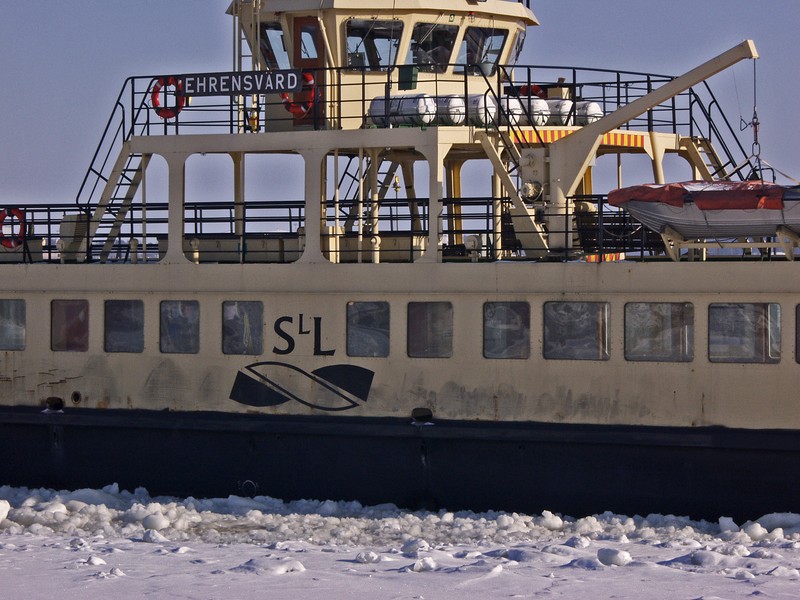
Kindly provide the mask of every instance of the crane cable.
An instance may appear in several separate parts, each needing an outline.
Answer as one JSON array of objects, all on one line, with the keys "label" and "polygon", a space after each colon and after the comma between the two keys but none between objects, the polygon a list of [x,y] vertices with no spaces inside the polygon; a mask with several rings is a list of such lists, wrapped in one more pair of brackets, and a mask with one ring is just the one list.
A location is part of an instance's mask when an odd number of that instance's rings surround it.
[{"label": "crane cable", "polygon": [[753,129],[753,141],[751,147],[751,154],[746,161],[753,159],[753,174],[758,173],[760,178],[763,178],[761,151],[761,146],[759,140],[759,132],[760,122],[758,117],[757,102],[757,61],[753,59],[753,115],[751,121],[747,122],[740,115],[740,131],[743,131],[749,127]]}]

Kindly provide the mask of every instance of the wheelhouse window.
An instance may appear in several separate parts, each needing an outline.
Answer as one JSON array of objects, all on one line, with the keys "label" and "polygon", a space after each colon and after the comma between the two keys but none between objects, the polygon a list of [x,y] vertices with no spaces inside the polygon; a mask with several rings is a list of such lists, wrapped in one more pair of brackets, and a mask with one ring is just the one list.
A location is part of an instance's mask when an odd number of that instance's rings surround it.
[{"label": "wheelhouse window", "polygon": [[526,359],[530,357],[530,305],[526,302],[488,302],[484,304],[484,312],[483,352],[485,358],[500,359]]},{"label": "wheelhouse window", "polygon": [[16,299],[7,299],[5,300],[0,300],[0,350],[9,351],[24,350],[26,343],[26,305],[24,300]]},{"label": "wheelhouse window", "polygon": [[411,42],[405,63],[418,65],[421,70],[439,73],[446,71],[452,55],[456,37],[458,33],[458,26],[433,23],[416,23],[413,29]]},{"label": "wheelhouse window", "polygon": [[350,19],[346,24],[347,52],[347,65],[355,69],[364,69],[370,71],[385,71],[397,61],[398,48],[403,30],[403,22],[396,20],[374,20]]},{"label": "wheelhouse window", "polygon": [[547,302],[544,306],[544,333],[543,354],[546,359],[584,360],[608,360],[608,319],[609,307],[608,303],[592,302]]},{"label": "wheelhouse window", "polygon": [[52,351],[75,352],[88,352],[89,338],[89,304],[87,300],[52,300],[51,305],[51,347]]},{"label": "wheelhouse window", "polygon": [[199,303],[195,301],[162,301],[160,305],[160,349],[162,353],[185,353],[194,354],[199,352],[199,322],[200,316]]},{"label": "wheelhouse window", "polygon": [[694,311],[692,303],[627,303],[625,307],[625,359],[632,361],[691,362],[694,356]]},{"label": "wheelhouse window", "polygon": [[517,62],[521,53],[526,37],[526,30],[522,30],[517,33],[514,43],[514,46],[512,50],[511,54],[508,60],[508,63],[513,65]]},{"label": "wheelhouse window", "polygon": [[465,65],[468,74],[475,75],[480,74],[493,75],[495,71],[509,32],[505,30],[499,30],[491,28],[473,27],[468,27],[463,38],[456,61],[455,73],[464,73]]},{"label": "wheelhouse window", "polygon": [[300,60],[314,60],[319,58],[319,54],[316,41],[319,26],[315,23],[302,24],[299,30],[300,56]]},{"label": "wheelhouse window", "polygon": [[262,23],[261,28],[260,48],[262,57],[266,65],[270,69],[290,69],[290,63],[289,57],[280,23],[276,22],[271,22],[267,23]]},{"label": "wheelhouse window", "polygon": [[375,302],[347,302],[347,355],[355,357],[389,357],[390,345],[390,310],[388,302],[379,301]]},{"label": "wheelhouse window", "polygon": [[709,305],[708,341],[709,361],[714,362],[747,363],[776,363],[780,361],[781,347],[780,305],[771,303],[722,303]]},{"label": "wheelhouse window", "polygon": [[104,304],[104,351],[111,353],[117,352],[140,353],[144,351],[144,306],[142,300],[107,300]]},{"label": "wheelhouse window", "polygon": [[263,303],[256,301],[224,301],[222,307],[222,350],[224,354],[247,355],[258,355],[263,353]]},{"label": "wheelhouse window", "polygon": [[453,353],[453,308],[451,302],[412,302],[408,304],[407,325],[407,348],[409,357],[424,358],[442,358],[451,357]]}]

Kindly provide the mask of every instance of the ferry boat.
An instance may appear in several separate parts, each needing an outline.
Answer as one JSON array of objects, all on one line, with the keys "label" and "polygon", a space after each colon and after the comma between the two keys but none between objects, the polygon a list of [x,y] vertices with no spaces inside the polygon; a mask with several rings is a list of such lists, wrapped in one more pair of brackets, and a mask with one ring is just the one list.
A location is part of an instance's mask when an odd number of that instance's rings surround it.
[{"label": "ferry boat", "polygon": [[[233,494],[347,499],[411,507],[590,514],[603,511],[753,518],[772,511],[797,511],[800,500],[800,404],[797,400],[800,279],[793,276],[797,241],[759,231],[745,251],[715,253],[719,240],[664,236],[609,202],[592,178],[596,159],[645,155],[652,165],[652,183],[664,185],[664,157],[684,159],[695,181],[738,180],[760,171],[757,157],[748,156],[706,83],[710,76],[758,53],[748,40],[678,77],[649,73],[518,64],[527,30],[539,24],[527,0],[373,0],[233,0],[227,12],[234,21],[236,69],[226,73],[160,73],[125,80],[74,204],[7,206],[0,214],[0,457],[0,484],[53,487],[146,486],[151,494],[214,496]],[[212,201],[186,193],[201,188],[211,158],[228,164],[229,195]],[[290,177],[303,182],[302,197],[271,198],[270,185]],[[492,181],[488,196],[474,193],[476,177]]]}]

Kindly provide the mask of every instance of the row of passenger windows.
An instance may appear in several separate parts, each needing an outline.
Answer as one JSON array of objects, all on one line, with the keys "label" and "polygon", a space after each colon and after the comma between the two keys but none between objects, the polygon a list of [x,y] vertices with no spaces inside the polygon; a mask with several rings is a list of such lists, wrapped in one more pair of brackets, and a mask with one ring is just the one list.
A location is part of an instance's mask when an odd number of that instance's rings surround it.
[{"label": "row of passenger windows", "polygon": [[[771,303],[715,303],[708,307],[708,359],[713,362],[754,363],[778,363],[781,356],[780,304]],[[694,359],[695,307],[690,303],[659,303],[631,302],[624,306],[624,358],[630,361],[689,362]],[[608,332],[609,304],[604,302],[558,302],[544,302],[542,355],[545,359],[605,361],[610,359]],[[528,359],[531,355],[531,310],[528,302],[486,302],[483,306],[483,356],[488,359]],[[407,355],[413,358],[447,358],[453,356],[453,305],[449,302],[410,302],[407,306]],[[350,302],[346,305],[346,353],[352,357],[388,357],[390,352],[390,304],[384,301]],[[227,301],[222,303],[221,324],[222,353],[236,355],[261,355],[264,351],[264,303],[256,301]],[[162,353],[194,354],[200,351],[200,306],[197,300],[170,300],[160,302],[159,348]],[[104,305],[104,351],[111,353],[140,353],[144,351],[144,303],[140,300],[105,300]],[[51,305],[51,350],[59,352],[86,352],[89,348],[89,304],[87,300],[52,300]],[[19,351],[26,347],[26,305],[24,300],[0,300],[0,350]],[[797,306],[798,336],[800,340],[800,310]]]},{"label": "row of passenger windows", "polygon": [[[710,304],[708,312],[708,355],[711,362],[774,363],[779,361],[781,349],[780,305],[762,303]],[[636,361],[688,362],[694,360],[694,306],[690,303],[635,303],[625,304],[625,360]],[[543,335],[542,354],[545,359],[576,360],[610,360],[608,334],[609,304],[602,302],[546,302],[543,307]],[[529,359],[531,352],[530,305],[526,302],[488,302],[483,305],[483,357],[491,359]],[[453,307],[448,301],[427,303],[408,303],[408,356],[413,357],[450,357],[453,353]],[[348,356],[389,356],[389,305],[385,302],[353,302],[348,304]]]}]

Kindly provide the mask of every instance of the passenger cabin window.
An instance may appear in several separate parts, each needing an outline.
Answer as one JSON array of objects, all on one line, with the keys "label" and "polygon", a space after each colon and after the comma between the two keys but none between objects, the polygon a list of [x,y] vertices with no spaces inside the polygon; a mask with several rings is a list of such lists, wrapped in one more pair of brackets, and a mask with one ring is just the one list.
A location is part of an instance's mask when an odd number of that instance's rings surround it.
[{"label": "passenger cabin window", "polygon": [[162,301],[160,305],[160,349],[162,353],[184,353],[193,354],[199,352],[199,320],[200,316],[199,303],[195,301]]},{"label": "passenger cabin window", "polygon": [[484,306],[484,314],[483,353],[485,358],[498,359],[526,359],[530,357],[530,305],[526,302],[486,302]]},{"label": "passenger cabin window", "polygon": [[608,360],[608,317],[609,307],[608,303],[592,302],[547,302],[544,306],[544,331],[543,354],[546,359],[583,360]]},{"label": "passenger cabin window", "polygon": [[225,301],[222,306],[222,350],[224,354],[247,355],[258,355],[263,353],[263,303],[256,301]]},{"label": "passenger cabin window", "polygon": [[485,74],[490,75],[494,74],[508,34],[508,30],[497,30],[492,28],[468,27],[463,38],[456,61],[455,73],[464,73],[465,65],[468,74],[473,75]]},{"label": "passenger cabin window", "polygon": [[276,22],[262,23],[261,30],[260,48],[262,57],[267,67],[271,69],[290,69],[290,62],[288,52],[285,44],[284,35],[280,23]]},{"label": "passenger cabin window", "polygon": [[107,300],[104,304],[104,351],[111,353],[117,352],[140,353],[144,351],[144,306],[142,300]]},{"label": "passenger cabin window", "polygon": [[451,302],[412,302],[408,304],[407,325],[407,349],[409,357],[424,358],[442,358],[451,357],[453,353],[453,308]]},{"label": "passenger cabin window", "polygon": [[397,61],[398,48],[403,30],[403,23],[397,20],[373,20],[351,19],[346,24],[347,52],[347,65],[355,69],[364,69],[370,71],[385,71]]},{"label": "passenger cabin window", "polygon": [[780,305],[763,303],[726,303],[709,305],[708,341],[709,361],[714,362],[745,363],[779,363],[781,350]]},{"label": "passenger cabin window", "polygon": [[348,302],[347,307],[347,355],[354,357],[388,357],[390,350],[390,310],[388,302],[377,301],[375,302]]},{"label": "passenger cabin window", "polygon": [[87,300],[52,300],[51,305],[51,347],[52,351],[76,352],[88,352],[89,338],[89,304]]},{"label": "passenger cabin window", "polygon": [[26,305],[24,300],[14,299],[8,299],[6,300],[0,300],[0,350],[7,351],[24,350],[26,343]]},{"label": "passenger cabin window", "polygon": [[411,42],[405,63],[419,65],[420,70],[440,73],[445,72],[450,61],[458,32],[458,26],[452,25],[444,25],[433,23],[416,23],[413,29]]},{"label": "passenger cabin window", "polygon": [[631,361],[689,362],[694,358],[694,311],[692,303],[627,303],[625,307],[625,359]]}]

